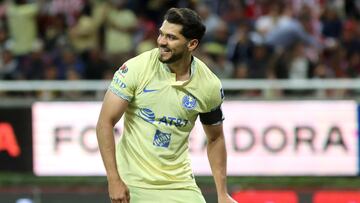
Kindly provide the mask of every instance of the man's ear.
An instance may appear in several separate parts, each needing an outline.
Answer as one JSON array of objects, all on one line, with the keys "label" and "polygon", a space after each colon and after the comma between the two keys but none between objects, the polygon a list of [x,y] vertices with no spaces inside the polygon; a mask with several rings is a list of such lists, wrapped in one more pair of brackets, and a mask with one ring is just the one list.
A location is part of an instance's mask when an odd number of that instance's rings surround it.
[{"label": "man's ear", "polygon": [[195,50],[199,44],[199,40],[195,39],[193,39],[189,41],[187,45],[188,49],[190,52]]}]

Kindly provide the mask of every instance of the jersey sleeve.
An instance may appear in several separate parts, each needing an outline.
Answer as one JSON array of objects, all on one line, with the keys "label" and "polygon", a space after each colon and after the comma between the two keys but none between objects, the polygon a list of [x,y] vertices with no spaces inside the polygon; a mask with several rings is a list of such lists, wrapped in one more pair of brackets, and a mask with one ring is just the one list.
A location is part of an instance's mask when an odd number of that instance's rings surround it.
[{"label": "jersey sleeve", "polygon": [[224,99],[224,93],[220,83],[220,85],[212,91],[211,90],[212,94],[210,94],[209,101],[209,108],[207,112],[201,113],[199,115],[201,123],[207,125],[214,125],[221,124],[224,119],[224,116],[221,107],[221,105]]},{"label": "jersey sleeve", "polygon": [[108,88],[109,90],[118,96],[130,102],[134,96],[137,87],[138,75],[137,70],[135,67],[131,67],[131,64],[125,63],[116,71],[110,84]]},{"label": "jersey sleeve", "polygon": [[209,102],[209,106],[208,112],[210,112],[218,108],[223,103],[224,99],[224,92],[220,80],[216,86],[215,84],[213,88],[210,92],[208,102]]}]

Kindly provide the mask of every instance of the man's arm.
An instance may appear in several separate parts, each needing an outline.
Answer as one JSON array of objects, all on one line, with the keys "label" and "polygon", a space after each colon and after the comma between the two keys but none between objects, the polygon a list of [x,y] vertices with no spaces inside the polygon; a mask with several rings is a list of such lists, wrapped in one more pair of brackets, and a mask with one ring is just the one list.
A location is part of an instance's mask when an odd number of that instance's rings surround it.
[{"label": "man's arm", "polygon": [[115,151],[115,142],[114,138],[113,129],[115,125],[123,115],[128,105],[128,101],[121,98],[114,94],[110,91],[107,91],[104,98],[96,129],[99,148],[103,161],[106,171],[108,182],[109,192],[110,198],[112,202],[123,202],[128,203],[130,198],[128,188],[122,180],[117,169]]},{"label": "man's arm", "polygon": [[236,201],[231,198],[228,194],[227,187],[226,174],[227,156],[222,123],[218,125],[203,125],[204,130],[207,136],[208,143],[207,144],[207,153],[212,172],[214,179],[217,191],[218,199],[218,203],[235,203]]}]

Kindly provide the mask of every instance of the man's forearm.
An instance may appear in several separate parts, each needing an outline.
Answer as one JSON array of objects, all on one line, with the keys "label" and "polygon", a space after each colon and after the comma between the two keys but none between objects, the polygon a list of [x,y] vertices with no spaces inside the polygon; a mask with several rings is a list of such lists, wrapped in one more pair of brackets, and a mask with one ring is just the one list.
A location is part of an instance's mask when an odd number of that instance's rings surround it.
[{"label": "man's forearm", "polygon": [[225,140],[223,135],[221,135],[214,139],[210,139],[208,140],[207,151],[208,157],[210,164],[216,187],[218,194],[222,194],[227,193],[226,178],[226,171],[227,157],[226,153]]},{"label": "man's forearm", "polygon": [[99,123],[96,128],[98,143],[103,162],[105,167],[108,179],[116,179],[120,178],[117,169],[116,163],[115,148],[115,144],[113,132],[113,127],[111,124],[107,124]]}]

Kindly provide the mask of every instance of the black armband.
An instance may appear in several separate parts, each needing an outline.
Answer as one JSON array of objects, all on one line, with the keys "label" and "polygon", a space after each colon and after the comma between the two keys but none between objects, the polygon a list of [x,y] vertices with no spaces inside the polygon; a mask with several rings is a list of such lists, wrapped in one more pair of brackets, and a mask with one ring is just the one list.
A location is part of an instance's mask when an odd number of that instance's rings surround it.
[{"label": "black armband", "polygon": [[212,125],[221,123],[224,119],[223,114],[221,108],[221,104],[220,106],[213,110],[209,112],[199,114],[201,123],[207,125]]}]

